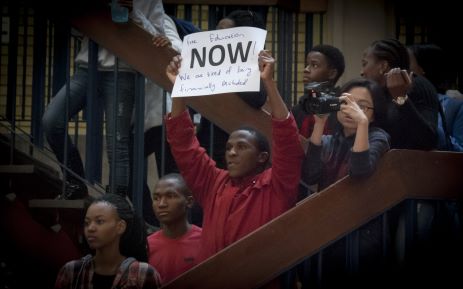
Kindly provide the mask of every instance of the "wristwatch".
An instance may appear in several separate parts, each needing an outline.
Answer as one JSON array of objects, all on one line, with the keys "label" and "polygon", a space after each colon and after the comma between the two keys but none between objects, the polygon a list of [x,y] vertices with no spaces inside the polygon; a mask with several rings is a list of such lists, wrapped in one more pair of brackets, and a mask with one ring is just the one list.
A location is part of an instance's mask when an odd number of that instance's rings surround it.
[{"label": "wristwatch", "polygon": [[406,96],[400,96],[395,98],[394,97],[392,101],[397,104],[397,105],[402,106],[408,98],[408,95],[404,95]]}]

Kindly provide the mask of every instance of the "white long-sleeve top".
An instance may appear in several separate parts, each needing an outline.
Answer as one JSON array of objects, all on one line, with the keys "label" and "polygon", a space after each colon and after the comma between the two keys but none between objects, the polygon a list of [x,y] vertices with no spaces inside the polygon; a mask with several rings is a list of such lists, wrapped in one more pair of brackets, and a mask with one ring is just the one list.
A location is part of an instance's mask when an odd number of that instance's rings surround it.
[{"label": "white long-sleeve top", "polygon": [[[182,41],[179,36],[174,21],[165,13],[162,5],[162,1],[158,1],[134,0],[134,8],[131,15],[133,21],[154,36],[160,34],[167,36],[171,43],[173,49],[180,53],[182,45]],[[164,89],[149,79],[145,79],[145,101],[144,130],[145,132],[152,127],[161,125],[163,115],[162,104]],[[166,112],[170,112],[172,103],[170,96],[170,94],[167,94],[166,103]],[[159,73],[164,73],[163,71]]]}]

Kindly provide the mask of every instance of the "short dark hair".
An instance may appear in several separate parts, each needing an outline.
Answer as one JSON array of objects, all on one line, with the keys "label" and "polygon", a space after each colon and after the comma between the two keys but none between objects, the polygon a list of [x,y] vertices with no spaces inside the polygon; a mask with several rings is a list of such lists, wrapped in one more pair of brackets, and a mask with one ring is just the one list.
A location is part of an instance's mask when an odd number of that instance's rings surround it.
[{"label": "short dark hair", "polygon": [[248,26],[260,28],[265,30],[266,26],[261,16],[255,12],[254,12],[250,10],[234,10],[224,18],[229,19],[233,21],[235,25],[235,27]]},{"label": "short dark hair", "polygon": [[192,194],[184,179],[181,174],[177,173],[169,173],[160,178],[159,181],[164,180],[174,180],[178,183],[179,187],[179,191],[186,197],[188,197],[192,195]]},{"label": "short dark hair", "polygon": [[334,80],[334,84],[337,82],[344,72],[345,70],[345,60],[342,52],[337,48],[333,46],[329,45],[318,45],[313,47],[310,51],[314,51],[318,52],[322,54],[326,57],[329,68],[337,70],[337,74]]},{"label": "short dark hair", "polygon": [[244,125],[240,127],[236,130],[242,130],[247,131],[253,135],[255,137],[257,145],[259,152],[268,152],[270,155],[270,151],[271,151],[269,142],[266,136],[262,133],[253,127]]},{"label": "short dark hair", "polygon": [[147,252],[148,248],[147,243],[147,234],[144,222],[135,212],[133,207],[126,197],[112,193],[107,193],[96,198],[90,197],[86,199],[84,217],[92,204],[100,203],[101,202],[110,204],[115,208],[120,219],[124,220],[126,223],[126,229],[121,238],[119,246],[120,253],[124,256],[129,257],[133,257],[139,261],[148,262],[148,257]]}]

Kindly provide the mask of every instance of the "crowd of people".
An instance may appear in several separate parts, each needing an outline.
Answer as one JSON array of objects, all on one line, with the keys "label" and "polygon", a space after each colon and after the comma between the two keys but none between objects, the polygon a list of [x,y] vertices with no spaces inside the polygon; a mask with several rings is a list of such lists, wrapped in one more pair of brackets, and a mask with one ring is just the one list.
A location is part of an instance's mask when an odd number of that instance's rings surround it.
[{"label": "crowd of people", "polygon": [[[145,157],[155,151],[158,169],[161,162],[162,124],[167,128],[166,175],[160,177],[151,193],[145,183],[142,219],[137,215],[130,202],[130,151],[135,71],[101,46],[98,53],[98,93],[105,100],[108,150],[110,163],[115,162],[112,181],[104,195],[91,201],[85,210],[84,234],[89,254],[80,259],[67,262],[58,274],[55,288],[115,288],[122,284],[130,284],[130,288],[158,288],[293,207],[299,200],[324,189],[343,177],[366,178],[373,174],[380,159],[389,149],[405,149],[463,151],[463,102],[448,95],[449,79],[442,77],[442,49],[433,44],[406,46],[395,39],[383,39],[372,42],[363,53],[360,76],[336,87],[345,69],[344,56],[338,48],[330,45],[316,45],[308,52],[303,73],[305,92],[298,104],[288,107],[283,100],[273,78],[276,60],[267,50],[260,51],[258,60],[261,82],[260,92],[238,94],[247,103],[257,110],[267,101],[271,111],[272,143],[264,135],[253,127],[241,127],[229,134],[216,128],[215,139],[207,142],[204,137],[212,127],[205,118],[196,126],[184,99],[179,97],[168,98],[166,111],[161,111],[163,90],[148,79],[145,86]],[[66,87],[62,88],[49,105],[42,119],[48,142],[60,161],[66,160],[73,173],[69,174],[65,191],[59,199],[80,199],[88,196],[85,184],[80,180],[85,174],[79,154],[69,138],[64,146],[66,121],[85,106],[86,87],[88,82],[88,47],[84,41],[76,60],[79,66],[70,83],[70,98],[65,101]],[[170,46],[180,53],[181,43],[173,22],[164,12],[161,1],[151,1],[149,6],[134,0],[132,18],[153,35],[153,46]],[[385,269],[374,262],[383,254],[382,222],[374,218],[360,229],[360,244],[368,249],[360,253],[361,271],[375,277]],[[326,262],[321,265],[329,286],[339,285],[347,279],[337,278],[345,273],[346,239],[341,239],[323,250]],[[245,26],[265,28],[265,23],[256,13],[246,10],[236,10],[218,23],[217,29]],[[337,105],[337,109],[322,111],[308,103],[321,92]],[[429,224],[440,214],[428,203],[418,203],[423,207],[432,207],[417,216],[418,222]],[[183,59],[177,54],[166,68],[167,77],[174,83]],[[191,215],[195,203],[202,209],[202,224],[193,224]],[[113,69],[117,65],[119,70],[118,84],[119,98],[113,98]],[[404,217],[398,212],[392,212],[390,228],[400,227]],[[264,288],[279,288],[283,279],[275,277]],[[160,229],[147,236],[146,223],[156,224]],[[214,155],[208,155],[208,146],[213,146]],[[118,108],[116,116],[110,112],[114,107]],[[68,119],[63,113],[69,105]]]}]

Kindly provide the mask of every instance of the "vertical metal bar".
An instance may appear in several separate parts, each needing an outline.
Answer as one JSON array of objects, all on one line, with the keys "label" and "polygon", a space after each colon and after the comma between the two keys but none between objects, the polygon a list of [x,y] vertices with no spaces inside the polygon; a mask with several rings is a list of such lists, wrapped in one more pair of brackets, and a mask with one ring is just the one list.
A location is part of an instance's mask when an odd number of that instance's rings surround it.
[{"label": "vertical metal bar", "polygon": [[7,119],[11,121],[13,130],[15,129],[15,119],[17,79],[17,59],[18,53],[17,49],[18,45],[19,8],[15,2],[12,2],[10,8],[10,37],[8,47],[8,65],[7,72],[8,76],[7,83],[7,110],[6,115]]},{"label": "vertical metal bar", "polygon": [[361,229],[357,229],[346,236],[346,266],[347,272],[351,273],[349,274],[357,273],[359,268],[359,230]]},{"label": "vertical metal bar", "polygon": [[406,201],[405,211],[406,209],[405,216],[405,260],[407,260],[409,255],[410,255],[413,245],[415,237],[416,215],[416,207],[417,201],[415,200],[407,200],[409,201]]},{"label": "vertical metal bar", "polygon": [[390,237],[389,236],[389,230],[388,217],[388,213],[386,212],[384,213],[383,213],[381,217],[382,221],[382,254],[383,260],[387,260],[389,252],[389,243],[388,241]]},{"label": "vertical metal bar", "polygon": [[293,21],[292,14],[281,9],[279,9],[278,17],[279,21],[278,20],[279,25],[278,30],[279,37],[278,46],[278,59],[280,59],[278,69],[278,86],[281,92],[283,98],[285,102],[289,105],[291,102],[291,81],[292,49],[287,47],[292,47],[293,43],[292,39],[293,27]]},{"label": "vertical metal bar", "polygon": [[[79,114],[76,114],[73,119],[74,119],[74,144],[77,148],[78,147],[79,139]],[[71,38],[72,42],[72,47],[73,51],[72,55],[74,55],[74,56],[78,53],[76,50],[76,41],[74,37]],[[74,62],[73,69],[73,73],[75,73],[76,69],[75,63]],[[85,113],[85,109],[84,107],[84,111]]]},{"label": "vertical metal bar", "polygon": [[[185,20],[190,21],[191,23],[192,19],[192,8],[191,4],[188,4],[184,5]],[[199,21],[199,23],[198,27],[201,28],[201,21]],[[199,20],[201,20],[200,18]]]},{"label": "vertical metal bar", "polygon": [[276,49],[276,44],[278,39],[277,38],[278,36],[276,22],[277,24],[277,8],[275,7],[271,7],[272,11],[272,37],[271,50],[275,57],[278,55],[275,55]]},{"label": "vertical metal bar", "polygon": [[[0,31],[4,32],[3,31],[3,7],[2,5],[2,10],[0,10]],[[1,49],[3,46],[3,39],[2,41],[3,35],[1,35],[0,42],[0,68],[2,67],[2,59],[1,55],[2,53]],[[0,79],[2,79],[2,73],[1,68],[0,71]]]},{"label": "vertical metal bar", "polygon": [[10,37],[8,47],[8,64],[7,73],[8,77],[7,82],[7,107],[6,116],[8,120],[10,120],[12,129],[11,133],[10,144],[10,164],[14,163],[15,134],[16,126],[16,100],[17,70],[17,60],[18,32],[19,7],[18,7],[16,2],[12,2],[10,8]]},{"label": "vertical metal bar", "polygon": [[27,59],[28,37],[28,7],[23,7],[23,47],[22,52],[23,50],[22,65],[22,77],[21,98],[21,120],[25,120],[26,95],[27,65]]},{"label": "vertical metal bar", "polygon": [[280,90],[285,103],[290,104],[291,100],[291,76],[292,54],[289,48],[293,43],[292,39],[293,25],[292,16],[289,12],[279,9],[278,17],[279,21],[278,20],[279,25],[278,32],[279,36],[278,47],[278,59],[283,60],[279,62],[278,71],[278,86]]},{"label": "vertical metal bar", "polygon": [[316,255],[317,257],[317,268],[316,277],[318,288],[322,288],[323,284],[323,250],[320,250],[318,254]]},{"label": "vertical metal bar", "polygon": [[111,112],[113,117],[114,125],[111,132],[112,136],[112,143],[111,147],[112,153],[112,159],[110,165],[110,192],[115,193],[115,181],[116,161],[115,161],[117,157],[116,152],[116,148],[118,125],[118,108],[119,104],[118,89],[118,77],[119,61],[118,57],[115,57],[114,80],[114,101],[115,105],[113,107],[113,111]]},{"label": "vertical metal bar", "polygon": [[[286,65],[287,69],[286,78],[287,76],[286,83],[286,90],[285,99],[288,106],[291,107],[292,105],[292,99],[291,95],[292,89],[292,83],[293,79],[292,75],[291,70],[293,63],[297,67],[297,55],[293,54],[292,51],[294,49],[289,49],[287,52],[287,58]],[[287,38],[287,47],[292,47],[290,46],[297,45],[297,41],[296,44],[293,40],[293,37],[295,29],[294,25],[298,25],[295,21],[294,13],[290,12],[287,12],[288,16],[288,32],[286,36]]]},{"label": "vertical metal bar", "polygon": [[44,109],[45,86],[46,52],[46,32],[47,34],[46,19],[40,13],[34,14],[34,26],[33,61],[32,97],[32,106],[31,129],[32,140],[33,144],[39,147],[43,147],[44,142],[41,123],[41,119]]},{"label": "vertical metal bar", "polygon": [[[160,177],[164,176],[166,167],[166,147],[165,143],[166,139],[166,134],[164,121],[162,121],[161,134],[161,165],[160,172],[158,172],[158,173]],[[162,102],[162,112],[161,117],[162,117],[166,114],[167,110],[167,93],[164,89],[163,93]]]},{"label": "vertical metal bar", "polygon": [[305,51],[304,58],[312,48],[313,46],[313,13],[307,13],[306,16],[306,24],[305,43]]},{"label": "vertical metal bar", "polygon": [[320,13],[319,22],[320,20],[319,27],[319,31],[320,39],[319,43],[321,44],[325,43],[322,41],[324,41],[323,37],[324,25],[323,27],[324,18],[326,14],[327,13]]},{"label": "vertical metal bar", "polygon": [[56,95],[66,82],[66,78],[69,71],[64,69],[69,60],[69,32],[69,27],[65,23],[59,22],[54,22],[53,45],[53,69],[52,96]]},{"label": "vertical metal bar", "polygon": [[48,25],[48,42],[47,63],[47,76],[48,74],[47,83],[47,105],[50,101],[52,96],[52,63],[53,58],[52,58],[53,38],[53,26],[50,20],[47,21]]},{"label": "vertical metal bar", "polygon": [[135,77],[135,119],[134,128],[135,132],[134,136],[133,157],[133,170],[132,199],[135,211],[141,216],[143,211],[143,201],[145,168],[144,145],[144,123],[145,87],[145,77],[138,72]]},{"label": "vertical metal bar", "polygon": [[87,123],[86,140],[86,148],[85,163],[87,179],[93,184],[98,181],[101,182],[102,176],[102,155],[103,133],[103,119],[102,98],[97,97],[98,77],[98,72],[97,68],[98,62],[98,45],[93,41],[89,39],[88,46],[89,44],[88,67],[88,83],[87,90],[86,111],[85,109]]},{"label": "vertical metal bar", "polygon": [[66,92],[65,99],[65,118],[66,122],[64,136],[64,144],[63,157],[63,161],[65,168],[63,171],[63,175],[62,192],[65,193],[66,184],[68,172],[68,145],[69,147],[68,140],[69,140],[68,135],[68,126],[67,122],[69,119],[69,114],[70,82],[70,47],[69,26],[68,28],[68,33],[61,34],[64,38],[61,44],[65,43],[65,49],[63,54],[65,55],[65,72],[66,70],[65,79],[65,87]]},{"label": "vertical metal bar", "polygon": [[300,14],[296,13],[295,22],[295,29],[294,33],[295,33],[295,41],[294,56],[294,66],[293,87],[293,98],[292,103],[290,103],[291,107],[297,103],[298,95],[297,91],[298,83],[298,62],[299,44],[298,46],[299,37],[298,32],[299,34],[299,15]]},{"label": "vertical metal bar", "polygon": [[[199,22],[198,29],[199,27],[202,31],[202,5],[198,5],[198,21],[199,19],[198,24]],[[211,27],[214,27],[209,25],[208,29],[209,31]]]},{"label": "vertical metal bar", "polygon": [[283,89],[284,87],[284,82],[285,78],[284,73],[285,68],[284,64],[285,54],[286,49],[284,46],[285,37],[284,36],[285,31],[284,30],[284,25],[285,17],[284,13],[282,9],[277,9],[278,15],[278,41],[277,46],[278,54],[276,55],[276,59],[280,59],[279,64],[277,67],[277,85],[281,91],[280,91],[284,99],[284,97],[285,93]]}]

